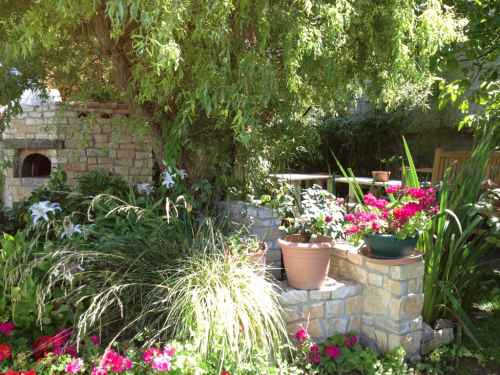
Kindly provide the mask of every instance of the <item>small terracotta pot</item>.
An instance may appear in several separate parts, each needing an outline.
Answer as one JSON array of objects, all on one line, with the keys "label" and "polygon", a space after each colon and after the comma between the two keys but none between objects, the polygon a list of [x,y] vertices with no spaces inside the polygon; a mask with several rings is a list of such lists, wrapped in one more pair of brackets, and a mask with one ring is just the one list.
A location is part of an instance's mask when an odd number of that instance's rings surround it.
[{"label": "small terracotta pot", "polygon": [[264,274],[265,274],[266,265],[267,265],[266,261],[266,257],[268,249],[267,243],[263,242],[262,243],[262,249],[257,252],[249,254],[247,254],[247,256],[250,262],[256,265],[259,270],[258,273],[263,275]]},{"label": "small terracotta pot", "polygon": [[289,235],[283,239],[279,239],[278,241],[282,250],[284,265],[286,271],[289,286],[298,289],[304,289],[308,290],[321,288],[325,281],[328,274],[330,263],[330,250],[333,248],[334,242],[332,238],[324,236],[320,236],[313,242],[306,243],[303,236],[299,235]]},{"label": "small terracotta pot", "polygon": [[372,171],[372,176],[374,181],[377,182],[387,182],[389,181],[391,172],[389,171]]}]

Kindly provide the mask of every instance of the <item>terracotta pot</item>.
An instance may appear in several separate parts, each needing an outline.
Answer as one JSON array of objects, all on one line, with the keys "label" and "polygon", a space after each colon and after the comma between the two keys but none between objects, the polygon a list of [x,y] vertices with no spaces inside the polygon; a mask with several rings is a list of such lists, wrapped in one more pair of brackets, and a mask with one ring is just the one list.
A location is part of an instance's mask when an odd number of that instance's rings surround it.
[{"label": "terracotta pot", "polygon": [[263,242],[262,243],[262,250],[259,251],[254,253],[247,254],[249,261],[257,266],[259,275],[260,274],[265,274],[266,264],[266,257],[268,249],[267,243]]},{"label": "terracotta pot", "polygon": [[389,171],[372,171],[372,176],[374,181],[377,182],[387,182],[389,181],[391,172]]},{"label": "terracotta pot", "polygon": [[289,235],[283,239],[279,239],[278,241],[282,250],[284,265],[286,271],[289,286],[298,289],[304,289],[308,290],[321,288],[325,281],[328,274],[330,263],[330,251],[333,247],[334,243],[332,238],[323,236],[319,237],[313,242],[306,243],[303,236],[299,235]]}]

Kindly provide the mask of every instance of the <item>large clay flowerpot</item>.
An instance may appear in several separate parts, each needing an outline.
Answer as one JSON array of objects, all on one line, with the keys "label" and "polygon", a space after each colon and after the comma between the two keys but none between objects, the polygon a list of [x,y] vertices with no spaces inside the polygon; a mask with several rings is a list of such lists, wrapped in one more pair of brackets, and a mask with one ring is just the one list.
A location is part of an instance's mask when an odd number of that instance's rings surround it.
[{"label": "large clay flowerpot", "polygon": [[283,239],[279,239],[278,241],[282,250],[284,265],[286,272],[289,286],[298,289],[319,289],[325,281],[328,274],[330,263],[330,250],[333,246],[333,242],[332,238],[323,236],[319,237],[313,242],[304,242],[304,237],[300,235],[289,235]]},{"label": "large clay flowerpot", "polygon": [[391,259],[404,257],[410,255],[415,249],[418,238],[417,234],[413,237],[402,240],[391,234],[366,234],[364,240],[371,250],[371,254],[376,257]]}]

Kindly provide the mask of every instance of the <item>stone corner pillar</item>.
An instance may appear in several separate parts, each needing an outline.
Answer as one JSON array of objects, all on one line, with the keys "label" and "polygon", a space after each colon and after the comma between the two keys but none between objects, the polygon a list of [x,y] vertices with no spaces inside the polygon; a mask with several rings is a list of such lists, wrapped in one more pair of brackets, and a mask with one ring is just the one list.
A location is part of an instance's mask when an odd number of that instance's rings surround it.
[{"label": "stone corner pillar", "polygon": [[405,349],[410,359],[419,356],[422,339],[422,311],[424,299],[423,288],[424,265],[422,257],[413,257],[391,260],[383,260],[370,258],[366,256],[357,248],[345,243],[339,243],[332,251],[332,265],[330,276],[336,278],[351,279],[361,284],[363,289],[362,296],[362,311],[361,334],[364,339],[375,344],[380,351],[385,352],[401,346]]}]

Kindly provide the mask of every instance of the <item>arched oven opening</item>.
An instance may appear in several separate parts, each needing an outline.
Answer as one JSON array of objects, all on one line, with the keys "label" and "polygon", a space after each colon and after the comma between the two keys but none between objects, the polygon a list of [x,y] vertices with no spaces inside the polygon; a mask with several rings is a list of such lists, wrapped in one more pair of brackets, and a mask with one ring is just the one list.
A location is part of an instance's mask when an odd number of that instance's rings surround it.
[{"label": "arched oven opening", "polygon": [[36,153],[28,156],[24,159],[21,170],[21,177],[49,177],[51,172],[51,161],[45,156],[41,154]]}]

